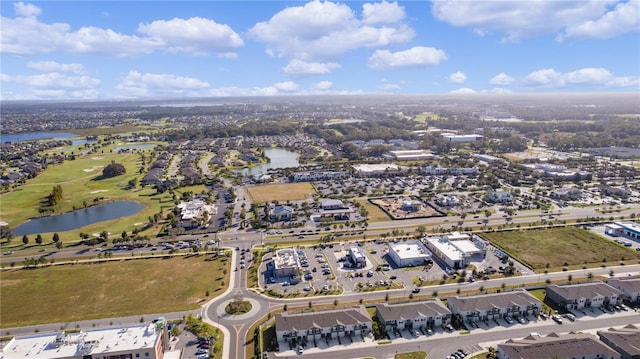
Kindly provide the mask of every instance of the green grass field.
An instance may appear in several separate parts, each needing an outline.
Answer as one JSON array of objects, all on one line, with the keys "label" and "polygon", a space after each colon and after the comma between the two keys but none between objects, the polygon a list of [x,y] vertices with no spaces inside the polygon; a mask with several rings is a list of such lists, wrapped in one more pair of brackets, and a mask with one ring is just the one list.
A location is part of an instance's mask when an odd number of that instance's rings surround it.
[{"label": "green grass field", "polygon": [[[223,292],[228,284],[225,271],[229,271],[229,260],[225,257],[214,260],[207,260],[207,256],[202,255],[188,258],[181,257],[119,261],[95,264],[81,264],[58,266],[34,269],[12,269],[3,271],[0,286],[0,295],[2,299],[0,327],[12,327],[44,323],[67,322],[79,320],[177,311],[198,308],[201,301],[209,299]],[[206,296],[208,290],[210,297]]]},{"label": "green grass field", "polygon": [[[12,227],[24,223],[27,219],[39,216],[38,208],[42,199],[52,191],[53,186],[60,184],[63,191],[63,201],[56,209],[56,214],[71,211],[75,208],[83,208],[84,204],[92,205],[95,198],[104,197],[105,201],[129,200],[142,204],[146,207],[138,213],[125,219],[117,219],[97,223],[75,230],[59,233],[64,243],[79,240],[79,232],[96,233],[106,230],[111,233],[117,234],[124,230],[130,231],[146,222],[149,216],[160,211],[162,204],[174,206],[168,194],[156,195],[152,187],[127,189],[128,181],[134,178],[142,179],[142,175],[138,174],[138,165],[139,155],[134,153],[123,154],[109,153],[84,156],[78,156],[76,160],[50,166],[39,175],[14,191],[0,195],[0,217]],[[112,160],[124,165],[126,169],[126,174],[112,178],[100,179],[103,167],[108,165]],[[51,238],[49,234],[42,233],[44,238]],[[15,238],[13,242],[20,242],[20,238]]]},{"label": "green grass field", "polygon": [[575,227],[566,227],[562,228],[494,232],[481,235],[520,261],[529,264],[532,268],[537,270],[544,269],[548,263],[551,270],[563,267],[566,262],[571,267],[586,264],[598,264],[605,260],[609,262],[618,262],[622,258],[636,262],[640,257],[640,253],[612,242],[590,231]]},{"label": "green grass field", "polygon": [[278,201],[282,202],[290,200],[302,200],[308,197],[307,196],[315,194],[316,192],[310,183],[304,182],[299,183],[271,184],[247,188],[247,190],[253,201],[257,202]]}]

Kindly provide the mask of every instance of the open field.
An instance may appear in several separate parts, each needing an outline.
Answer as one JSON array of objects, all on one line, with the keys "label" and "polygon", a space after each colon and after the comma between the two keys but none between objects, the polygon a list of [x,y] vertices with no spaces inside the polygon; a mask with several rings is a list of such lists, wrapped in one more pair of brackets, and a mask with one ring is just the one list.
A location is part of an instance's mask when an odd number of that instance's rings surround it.
[{"label": "open field", "polygon": [[[0,295],[2,299],[0,326],[7,327],[30,325],[41,323],[68,322],[79,320],[178,311],[198,308],[199,301],[208,299],[224,291],[228,282],[221,283],[225,277],[223,270],[229,271],[229,261],[225,256],[215,260],[206,260],[209,256],[200,255],[192,257],[180,257],[115,261],[95,264],[80,264],[31,269],[12,269],[3,271],[0,286]],[[208,290],[211,297],[205,297]]]},{"label": "open field", "polygon": [[636,261],[640,258],[640,252],[635,251],[619,245],[587,230],[575,227],[566,227],[562,228],[526,230],[485,233],[481,235],[517,259],[537,270],[544,269],[548,263],[551,270],[563,267],[565,263],[569,266],[598,263],[619,261],[623,258]]},{"label": "open field", "polygon": [[[174,206],[169,194],[155,195],[155,191],[152,187],[127,189],[129,180],[142,177],[138,173],[138,165],[139,155],[134,153],[121,154],[111,153],[102,153],[85,156],[79,156],[73,161],[67,161],[61,164],[50,166],[38,176],[27,181],[25,185],[12,192],[0,195],[0,217],[12,227],[22,224],[28,219],[39,216],[38,208],[42,199],[48,195],[56,184],[62,185],[63,197],[61,204],[56,207],[56,214],[64,213],[77,208],[83,208],[85,204],[92,205],[96,198],[103,197],[104,201],[117,201],[121,200],[137,202],[146,206],[143,210],[125,220],[119,219],[96,223],[79,229],[60,233],[61,239],[66,243],[79,240],[79,232],[96,233],[106,230],[111,233],[118,234],[124,230],[130,231],[136,228],[135,224],[146,223],[148,217],[160,211],[162,203]],[[112,160],[124,165],[127,171],[124,175],[106,179],[101,179],[102,167],[108,165]],[[19,237],[13,242],[20,242]]]},{"label": "open field", "polygon": [[270,184],[247,188],[249,194],[254,202],[280,201],[281,202],[291,200],[304,200],[307,196],[315,194],[316,192],[310,183],[304,182],[300,183]]},{"label": "open field", "polygon": [[387,221],[391,218],[379,207],[371,203],[367,200],[357,200],[357,202],[361,204],[368,212],[368,222],[374,222]]}]

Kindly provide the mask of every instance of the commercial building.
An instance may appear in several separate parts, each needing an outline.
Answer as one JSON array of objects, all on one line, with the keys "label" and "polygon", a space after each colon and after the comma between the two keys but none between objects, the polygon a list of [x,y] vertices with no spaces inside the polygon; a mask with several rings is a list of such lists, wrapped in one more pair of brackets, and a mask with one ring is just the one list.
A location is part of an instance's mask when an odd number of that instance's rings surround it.
[{"label": "commercial building", "polygon": [[409,242],[393,243],[389,243],[388,254],[392,261],[399,267],[406,267],[424,265],[427,261],[431,260],[432,254],[420,241],[407,241]]},{"label": "commercial building", "polygon": [[598,331],[597,334],[600,340],[607,345],[619,353],[620,353],[622,359],[640,359],[640,328],[630,324],[622,328],[610,328],[605,331]]},{"label": "commercial building", "polygon": [[402,202],[401,209],[408,212],[415,212],[420,210],[424,205],[424,203],[418,200],[407,200]]},{"label": "commercial building", "polygon": [[349,248],[348,252],[348,256],[351,263],[354,268],[364,268],[366,265],[366,257],[362,250],[361,251],[360,247],[353,246]]},{"label": "commercial building", "polygon": [[347,219],[355,211],[346,205],[340,200],[336,199],[329,199],[321,201],[320,206],[320,217],[332,217],[335,219]]},{"label": "commercial building", "polygon": [[483,138],[483,136],[481,135],[476,134],[466,135],[459,135],[447,133],[443,133],[445,134],[442,134],[443,138],[448,142],[455,143],[463,143],[474,142]]},{"label": "commercial building", "polygon": [[486,195],[487,201],[491,203],[506,203],[511,202],[513,201],[513,197],[511,193],[504,191],[497,191],[493,189],[488,189]]},{"label": "commercial building", "polygon": [[605,234],[616,236],[623,236],[628,237],[634,239],[640,239],[640,225],[634,222],[628,221],[623,221],[619,222],[615,222],[611,224],[607,224],[605,227]]},{"label": "commercial building", "polygon": [[443,236],[438,236],[428,237],[424,240],[428,250],[435,256],[451,268],[465,268],[472,260],[482,261],[486,254],[486,250],[482,244],[484,241],[480,240],[476,240],[477,236],[470,236],[465,234],[461,234],[457,232],[452,232],[451,234]]},{"label": "commercial building", "polygon": [[394,164],[360,164],[358,165],[353,165],[353,169],[354,169],[356,173],[364,176],[368,176],[380,174],[393,173],[398,173],[401,169],[400,167]]},{"label": "commercial building", "polygon": [[169,339],[165,318],[159,318],[149,323],[144,323],[136,325],[100,328],[85,330],[75,333],[45,333],[11,338],[0,350],[0,358],[5,359],[30,358],[47,359],[80,359],[84,358],[97,359],[126,358],[153,359],[162,359],[169,346]]},{"label": "commercial building", "polygon": [[426,160],[430,160],[436,158],[431,152],[423,150],[399,150],[397,151],[391,151],[387,154],[384,155],[384,157],[394,159],[401,161]]},{"label": "commercial building", "polygon": [[429,328],[433,329],[440,326],[449,324],[451,320],[451,312],[448,308],[444,306],[440,299],[437,298],[418,302],[395,304],[391,304],[387,303],[376,305],[376,315],[380,322],[384,324],[387,331],[407,329]]},{"label": "commercial building", "polygon": [[622,292],[623,299],[631,302],[635,302],[640,301],[640,276],[634,276],[632,277],[626,277],[612,278],[607,280],[606,283]]},{"label": "commercial building", "polygon": [[291,206],[283,205],[278,205],[273,208],[271,215],[272,220],[279,221],[289,221],[293,219],[294,215],[294,210]]},{"label": "commercial building", "polygon": [[455,196],[453,195],[437,194],[435,200],[435,201],[438,205],[443,206],[450,207],[458,205],[461,203],[459,199]]},{"label": "commercial building", "polygon": [[187,228],[189,228],[197,226],[199,219],[203,218],[205,212],[209,209],[210,206],[206,206],[205,202],[200,199],[196,199],[189,202],[184,202],[180,203],[177,207],[181,210],[180,219],[180,226]]},{"label": "commercial building", "polygon": [[572,333],[563,335],[559,335],[551,332],[548,336],[530,335],[522,339],[517,340],[511,339],[504,343],[497,345],[497,358],[502,359],[519,359],[523,358],[532,359],[546,359],[550,358],[569,359],[579,358],[584,359],[620,359],[621,355],[600,341],[594,336],[590,334],[578,334]]},{"label": "commercial building", "polygon": [[447,298],[447,305],[453,315],[457,316],[461,321],[470,323],[508,317],[515,317],[532,315],[537,316],[541,309],[541,303],[539,300],[524,289],[517,289],[513,291],[491,294],[486,294],[467,296],[457,296]]},{"label": "commercial building", "polygon": [[372,331],[372,321],[364,305],[351,308],[293,314],[286,312],[276,314],[275,321],[276,336],[278,341],[291,344],[307,344],[322,339],[335,339],[339,337],[365,336]]},{"label": "commercial building", "polygon": [[276,251],[273,257],[274,273],[276,277],[286,277],[297,276],[299,273],[299,268],[300,268],[297,254],[295,250],[290,248],[284,248]]},{"label": "commercial building", "polygon": [[561,286],[553,284],[546,287],[546,297],[567,310],[578,309],[589,307],[597,307],[615,305],[622,303],[622,292],[619,290],[603,282],[597,281],[587,283],[564,285]]},{"label": "commercial building", "polygon": [[343,178],[347,178],[349,174],[347,171],[309,171],[305,172],[297,172],[293,174],[293,179],[295,182],[308,181],[313,181],[334,179]]}]

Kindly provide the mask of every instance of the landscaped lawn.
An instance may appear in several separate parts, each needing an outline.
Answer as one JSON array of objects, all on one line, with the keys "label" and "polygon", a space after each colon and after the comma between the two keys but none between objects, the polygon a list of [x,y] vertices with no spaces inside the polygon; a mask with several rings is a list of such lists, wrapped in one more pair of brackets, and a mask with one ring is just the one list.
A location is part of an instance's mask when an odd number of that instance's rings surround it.
[{"label": "landscaped lawn", "polygon": [[34,269],[11,269],[3,271],[0,283],[0,296],[2,300],[0,311],[0,326],[5,328],[43,323],[68,322],[79,320],[136,315],[140,314],[170,312],[198,308],[200,303],[222,293],[228,284],[225,272],[229,273],[229,261],[226,256],[213,260],[207,260],[210,256],[201,255],[189,257],[180,257],[128,260],[90,264],[81,264],[58,266]]},{"label": "landscaped lawn", "polygon": [[247,190],[254,202],[278,201],[283,202],[290,200],[301,200],[305,199],[310,195],[315,194],[316,192],[310,183],[304,182],[299,183],[271,184],[247,188]]},{"label": "landscaped lawn", "polygon": [[588,264],[607,262],[618,262],[623,258],[627,261],[635,263],[640,259],[640,252],[635,251],[617,244],[590,231],[575,227],[563,227],[565,228],[542,229],[482,233],[482,236],[507,252],[516,259],[528,264],[535,269],[544,269],[549,264],[550,270],[556,269],[565,265],[574,266],[582,265],[586,262]]}]

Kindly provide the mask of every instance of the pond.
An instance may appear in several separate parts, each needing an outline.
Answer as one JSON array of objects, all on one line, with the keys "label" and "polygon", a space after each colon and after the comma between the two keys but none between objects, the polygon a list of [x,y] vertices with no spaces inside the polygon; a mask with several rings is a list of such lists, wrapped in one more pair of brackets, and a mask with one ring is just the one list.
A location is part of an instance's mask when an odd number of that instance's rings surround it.
[{"label": "pond", "polygon": [[119,146],[115,148],[115,152],[128,151],[140,149],[150,148],[155,146],[155,144],[134,144],[136,145],[131,145]]},{"label": "pond", "polygon": [[269,169],[282,168],[293,168],[301,166],[298,160],[298,153],[280,148],[271,148],[264,151],[266,156],[270,159],[271,162],[261,165],[235,171],[245,175],[256,175],[266,173]]},{"label": "pond", "polygon": [[19,226],[14,229],[15,236],[53,232],[62,232],[77,229],[95,223],[132,215],[142,210],[144,206],[135,202],[127,201],[118,201],[89,207],[62,214],[32,219]]},{"label": "pond", "polygon": [[18,142],[31,140],[50,139],[64,139],[78,137],[79,135],[71,133],[59,132],[27,132],[29,133],[9,134],[3,134],[0,139],[1,143],[10,142]]}]

